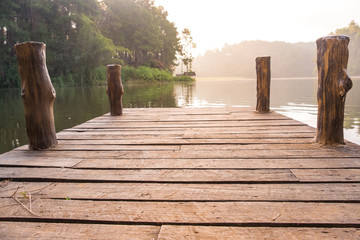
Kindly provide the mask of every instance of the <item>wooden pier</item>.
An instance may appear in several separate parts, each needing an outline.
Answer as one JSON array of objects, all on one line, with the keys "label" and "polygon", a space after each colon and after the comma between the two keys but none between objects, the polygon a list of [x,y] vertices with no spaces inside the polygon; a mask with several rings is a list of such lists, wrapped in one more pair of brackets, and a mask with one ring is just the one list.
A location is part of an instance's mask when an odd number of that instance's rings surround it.
[{"label": "wooden pier", "polygon": [[307,125],[274,112],[260,114],[249,108],[158,108],[154,109],[124,109],[124,115],[114,117],[107,114],[56,134],[60,145],[51,149],[40,151],[31,151],[23,146],[0,156],[0,239],[197,239],[360,239],[360,146],[348,142],[345,146],[322,146],[311,143],[316,131]]}]

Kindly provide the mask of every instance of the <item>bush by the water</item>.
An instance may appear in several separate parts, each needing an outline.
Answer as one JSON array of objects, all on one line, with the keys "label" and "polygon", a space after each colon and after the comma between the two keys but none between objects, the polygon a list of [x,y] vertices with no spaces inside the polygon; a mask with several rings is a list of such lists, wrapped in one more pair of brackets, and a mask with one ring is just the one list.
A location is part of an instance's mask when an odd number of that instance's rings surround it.
[{"label": "bush by the water", "polygon": [[173,81],[194,81],[194,79],[190,77],[186,76],[174,77],[170,71],[166,70],[161,70],[157,68],[152,68],[144,66],[139,66],[141,67],[136,68],[129,66],[123,66],[122,69],[122,80],[126,82],[126,81],[133,80],[154,81],[170,82]]},{"label": "bush by the water", "polygon": [[[194,78],[187,76],[172,76],[171,72],[167,70],[161,70],[157,68],[152,68],[143,66],[136,68],[129,66],[122,66],[122,82],[131,81],[138,81],[136,80],[145,81],[154,81],[167,82],[178,81],[185,82],[194,81]],[[85,85],[106,85],[107,83],[106,66],[100,66],[94,71],[94,75],[90,77],[93,79],[92,84],[87,81],[88,77],[79,75],[81,74],[74,74],[76,75],[69,74],[65,76],[55,77],[57,78],[50,78],[55,86],[75,86],[80,84]],[[74,81],[74,79],[82,79],[83,80],[78,81]]]}]

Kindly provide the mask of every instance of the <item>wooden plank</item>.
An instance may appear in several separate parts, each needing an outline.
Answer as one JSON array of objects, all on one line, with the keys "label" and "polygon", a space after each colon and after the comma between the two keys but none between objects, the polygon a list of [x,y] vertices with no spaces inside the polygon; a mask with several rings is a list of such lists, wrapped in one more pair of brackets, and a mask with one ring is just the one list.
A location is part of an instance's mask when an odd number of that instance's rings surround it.
[{"label": "wooden plank", "polygon": [[123,116],[117,118],[109,117],[105,117],[92,119],[87,121],[87,123],[123,123],[128,122],[140,124],[142,123],[151,122],[155,123],[156,122],[202,122],[206,121],[213,122],[217,122],[224,121],[222,122],[237,121],[252,121],[266,120],[270,121],[285,120],[291,120],[291,118],[279,114],[275,115],[261,115],[257,114],[241,115],[236,115],[232,114],[230,115],[184,115],[174,116],[158,115],[156,116],[152,115],[150,116],[144,115],[144,117],[123,115]]},{"label": "wooden plank", "polygon": [[4,181],[0,182],[0,197],[7,197],[18,196],[22,194],[20,193],[30,193],[33,195],[39,194],[41,191],[48,187],[52,185],[54,183],[48,182],[35,182],[37,183],[31,182],[17,182],[7,181]]},{"label": "wooden plank", "polygon": [[79,181],[116,181],[147,182],[250,182],[276,182],[280,181],[289,182],[296,182],[297,180],[289,170],[285,169],[279,170],[273,169],[238,170],[192,170],[170,169],[150,170],[152,169],[126,170],[101,170],[57,168],[28,168],[20,167],[16,168],[8,167],[2,167],[0,170],[0,179],[31,179],[56,180]]},{"label": "wooden plank", "polygon": [[[47,151],[121,151],[181,151],[185,151],[190,153],[194,153],[198,151],[217,150],[215,151],[238,150],[236,151],[245,150],[256,150],[279,151],[285,150],[294,151],[309,151],[326,152],[329,154],[332,152],[340,153],[345,151],[339,148],[325,148],[319,145],[313,144],[310,141],[306,142],[302,141],[299,143],[289,141],[288,143],[261,143],[257,144],[256,141],[251,141],[240,143],[216,144],[206,143],[202,144],[200,140],[198,143],[191,143],[189,139],[188,144],[176,143],[176,141],[171,140],[167,141],[164,139],[163,143],[154,141],[153,144],[146,144],[140,140],[138,145],[135,141],[131,144],[121,144],[121,141],[104,140],[105,144],[100,141],[94,140],[94,144],[91,141],[81,140],[76,141],[80,144],[71,144],[65,141],[66,145],[61,143],[54,147],[46,150]],[[353,153],[360,157],[360,150],[355,148],[350,148],[351,144],[348,145],[349,154],[353,149]],[[25,145],[13,150],[15,151],[27,150],[29,146]],[[85,144],[81,144],[82,141]]]},{"label": "wooden plank", "polygon": [[131,115],[125,114],[119,117],[109,116],[103,116],[92,119],[87,121],[88,123],[93,122],[126,122],[130,121],[137,122],[170,122],[183,121],[181,122],[190,121],[188,122],[197,121],[235,121],[264,120],[290,120],[291,118],[283,115],[274,113],[270,114],[265,114],[263,115],[255,113],[249,112],[251,113],[232,113],[212,115],[210,114],[197,114],[195,115],[191,114],[171,115],[166,115],[162,113],[157,115],[151,114],[145,114],[141,116],[137,115]]},{"label": "wooden plank", "polygon": [[182,159],[246,159],[244,158],[253,159],[270,159],[307,158],[311,159],[316,158],[360,158],[359,149],[354,148],[344,149],[330,149],[320,148],[318,149],[299,150],[285,149],[280,150],[278,149],[250,149],[246,150],[240,149],[225,150],[227,149],[220,150],[212,149],[212,151],[204,150],[187,151],[182,149],[178,151],[149,151],[137,150],[105,151],[88,151],[84,150],[68,151],[64,150],[52,151],[40,151],[18,150],[9,152],[0,156],[0,160],[9,157],[46,157],[79,158],[83,159],[85,158],[126,159],[163,159],[164,157],[171,159],[171,158]]},{"label": "wooden plank", "polygon": [[218,159],[196,159],[160,158],[150,159],[146,158],[132,159],[95,158],[63,157],[63,154],[51,157],[44,157],[37,153],[35,156],[19,154],[11,154],[0,158],[0,166],[26,166],[49,167],[59,167],[103,169],[156,169],[167,168],[208,169],[253,169],[260,168],[264,169],[271,168],[279,169],[294,168],[325,168],[329,169],[338,168],[360,168],[360,158],[313,158],[305,159],[301,158],[289,159]]},{"label": "wooden plank", "polygon": [[293,134],[285,133],[265,133],[261,134],[257,133],[211,133],[213,134],[206,133],[202,133],[170,134],[159,132],[161,133],[136,133],[108,132],[108,134],[99,132],[79,132],[81,133],[66,131],[57,134],[57,139],[60,140],[92,139],[111,140],[159,140],[159,138],[164,139],[184,139],[188,140],[195,139],[207,140],[214,139],[218,140],[223,139],[230,139],[234,140],[241,139],[276,139],[279,143],[280,139],[282,140],[296,138],[313,138],[314,133],[291,133]]},{"label": "wooden plank", "polygon": [[305,169],[307,170],[301,169],[291,169],[295,176],[299,178],[301,182],[315,182],[313,181],[320,182],[334,181],[339,182],[359,182],[360,180],[360,169]]},{"label": "wooden plank", "polygon": [[65,132],[79,132],[77,133],[85,132],[89,132],[121,134],[132,133],[132,134],[155,133],[164,134],[162,133],[170,134],[168,133],[179,134],[183,134],[184,132],[191,133],[260,133],[258,134],[265,133],[303,133],[310,132],[315,134],[315,129],[307,126],[258,126],[238,127],[228,128],[225,126],[220,127],[211,127],[193,128],[191,127],[187,128],[183,127],[171,128],[159,128],[155,127],[143,128],[139,128],[135,127],[122,129],[107,129],[85,128],[73,128],[62,130]]},{"label": "wooden plank", "polygon": [[6,155],[2,156],[0,156],[0,166],[30,166],[55,167],[68,168],[73,167],[78,164],[82,161],[82,159],[68,158],[64,158],[60,156],[58,158],[46,157],[19,157],[15,156],[9,157]]},{"label": "wooden plank", "polygon": [[[130,150],[139,151],[181,151],[187,151],[191,152],[198,151],[203,151],[212,150],[216,149],[217,151],[228,150],[299,150],[315,150],[319,149],[319,147],[310,143],[288,144],[253,144],[249,143],[237,144],[199,144],[176,144],[164,143],[164,145],[146,145],[141,143],[139,144],[129,145],[121,144],[79,144],[75,145],[67,144],[60,144],[53,148],[46,150],[49,151],[113,151],[132,151]],[[26,145],[15,150],[27,150],[28,146]]]},{"label": "wooden plank", "polygon": [[93,168],[124,169],[129,168],[134,169],[138,168],[142,169],[153,168],[151,169],[160,168],[180,168],[199,169],[203,168],[210,169],[212,168],[221,169],[225,168],[230,169],[255,169],[260,168],[264,169],[273,168],[277,169],[296,168],[325,168],[329,169],[334,168],[360,168],[360,158],[327,158],[297,159],[176,159],[144,159],[84,159],[73,168]]},{"label": "wooden plank", "polygon": [[75,183],[25,182],[10,182],[0,188],[0,197],[23,197],[23,193],[31,194],[33,198],[38,197],[52,199],[65,199],[65,198],[89,200],[120,200],[127,201],[131,200],[152,201],[256,201],[285,201],[294,202],[298,201],[321,202],[360,202],[360,183],[308,184],[181,184],[159,183],[145,183],[141,184],[135,183]]},{"label": "wooden plank", "polygon": [[288,240],[294,239],[311,240],[336,239],[360,239],[360,230],[356,228],[298,228],[294,227],[288,228],[252,227],[225,227],[203,226],[185,226],[163,225],[161,228],[158,239],[174,240],[181,239],[190,239],[205,240],[214,239],[231,240],[235,239],[239,240],[258,239],[265,239]]},{"label": "wooden plank", "polygon": [[253,133],[249,132],[245,133],[207,133],[200,132],[194,133],[190,133],[186,132],[182,137],[186,139],[240,139],[270,139],[274,138],[278,140],[278,142],[282,142],[283,139],[288,138],[311,138],[315,137],[313,132],[295,133],[270,133],[266,132],[260,133]]},{"label": "wooden plank", "polygon": [[[173,151],[180,150],[182,146],[178,145],[165,145],[167,144],[161,145],[143,145],[145,144],[137,145],[115,145],[97,144],[99,145],[93,144],[89,145],[81,144],[73,145],[69,144],[65,145],[59,144],[55,146],[55,147],[47,149],[46,151],[133,151],[131,150],[138,151]],[[29,149],[27,144],[16,149],[14,149],[14,151],[25,150]]]},{"label": "wooden plank", "polygon": [[16,239],[101,239],[142,239],[147,240],[152,239],[156,239],[160,230],[160,226],[125,225],[85,224],[50,223],[22,222],[0,222],[0,235],[3,240],[7,239],[11,240]]},{"label": "wooden plank", "polygon": [[212,122],[203,122],[199,121],[195,122],[167,122],[162,124],[155,122],[154,123],[146,122],[140,124],[131,122],[117,123],[115,122],[110,124],[102,123],[89,123],[89,122],[73,127],[75,129],[89,128],[89,129],[93,128],[100,129],[122,129],[131,128],[135,126],[140,129],[153,127],[160,128],[183,128],[185,127],[190,128],[194,128],[225,127],[229,128],[238,127],[261,126],[307,126],[306,124],[294,121],[294,120],[279,120],[275,121],[223,121],[214,123]]},{"label": "wooden plank", "polygon": [[87,139],[91,139],[114,140],[127,140],[131,139],[132,140],[155,139],[163,138],[170,139],[175,139],[182,138],[183,134],[181,133],[175,134],[160,132],[155,134],[152,130],[150,133],[126,132],[128,133],[116,132],[80,132],[68,131],[64,131],[57,134],[58,141],[59,140],[64,140]]},{"label": "wooden plank", "polygon": [[0,198],[0,217],[3,221],[9,218],[27,218],[58,219],[75,219],[85,221],[110,221],[113,223],[137,223],[160,224],[222,224],[233,225],[262,223],[264,225],[276,223],[297,226],[300,224],[313,224],[354,225],[358,226],[360,223],[359,215],[360,209],[360,204],[352,203],[315,203],[293,202],[150,202],[94,201],[72,200],[53,200],[37,198],[32,200],[32,210],[33,214],[26,210],[23,205],[28,206],[29,206],[29,199],[22,199],[22,205],[18,204],[13,198]]},{"label": "wooden plank", "polygon": [[[208,144],[212,146],[212,144],[222,145],[229,144],[275,144],[279,145],[279,139],[274,138],[256,139],[193,139],[171,138],[161,138],[151,139],[147,138],[139,139],[120,139],[122,140],[114,139],[109,140],[105,139],[73,139],[68,139],[64,140],[59,138],[58,141],[60,146],[67,145],[197,145],[195,146]],[[285,138],[280,142],[283,144],[310,144],[313,138]]]}]

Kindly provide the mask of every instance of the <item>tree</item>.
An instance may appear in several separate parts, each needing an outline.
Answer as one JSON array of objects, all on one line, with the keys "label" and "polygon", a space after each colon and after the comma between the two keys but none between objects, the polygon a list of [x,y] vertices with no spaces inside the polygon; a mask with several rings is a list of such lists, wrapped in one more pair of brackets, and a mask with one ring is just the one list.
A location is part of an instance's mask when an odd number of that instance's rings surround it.
[{"label": "tree", "polygon": [[348,26],[340,29],[337,29],[334,34],[333,32],[332,34],[339,35],[346,35],[350,37],[349,50],[349,58],[348,71],[350,75],[360,75],[360,29],[359,25],[355,21],[351,21]]},{"label": "tree", "polygon": [[9,87],[18,87],[20,86],[16,55],[15,56],[14,44],[29,39],[28,29],[27,28],[22,17],[20,16],[19,12],[26,6],[26,2],[17,0],[2,0],[0,3],[0,88]]},{"label": "tree", "polygon": [[115,45],[119,45],[123,46],[129,50],[128,52],[123,52],[122,57],[126,64],[137,67],[142,65],[159,68],[173,69],[175,57],[180,48],[177,30],[173,24],[167,20],[167,12],[161,6],[157,8],[151,0],[104,0],[105,9],[102,27],[104,35],[114,40]]},{"label": "tree", "polygon": [[180,55],[185,66],[186,66],[187,72],[191,72],[192,70],[192,63],[194,59],[192,52],[193,49],[196,48],[196,44],[193,41],[190,30],[188,28],[184,28],[186,29],[183,29],[181,39],[181,45],[182,47]]},{"label": "tree", "polygon": [[30,41],[37,41],[46,43],[47,63],[49,73],[54,83],[66,85],[91,84],[98,82],[99,77],[106,81],[105,66],[109,63],[119,63],[134,66],[146,66],[164,69],[173,70],[176,55],[181,49],[177,30],[173,24],[167,20],[167,12],[161,7],[155,7],[153,0],[51,0],[0,0],[0,87],[19,87],[19,80],[14,45],[19,42]]}]

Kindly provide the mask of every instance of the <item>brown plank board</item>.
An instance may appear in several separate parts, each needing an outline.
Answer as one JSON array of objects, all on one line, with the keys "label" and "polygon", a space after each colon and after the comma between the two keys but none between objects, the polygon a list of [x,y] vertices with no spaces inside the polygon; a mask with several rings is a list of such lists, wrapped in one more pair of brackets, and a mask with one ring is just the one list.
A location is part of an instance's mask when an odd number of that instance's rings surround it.
[{"label": "brown plank board", "polygon": [[156,170],[148,169],[126,170],[103,170],[81,169],[59,168],[33,168],[19,167],[15,168],[11,167],[2,167],[0,170],[0,179],[33,179],[56,180],[79,181],[106,181],[137,182],[251,182],[276,182],[280,181],[287,182],[296,182],[299,180],[287,169],[265,169],[243,170],[234,170],[230,169],[222,170],[209,170],[197,169],[193,170],[189,169],[160,169]]},{"label": "brown plank board", "polygon": [[2,240],[9,239],[9,240],[18,239],[107,239],[111,240],[116,239],[133,239],[146,240],[157,239],[160,230],[160,226],[125,225],[85,224],[54,223],[18,222],[0,222],[0,235]]},{"label": "brown plank board", "polygon": [[360,154],[358,149],[353,148],[341,149],[326,149],[322,148],[308,149],[246,149],[211,149],[211,151],[205,149],[190,151],[181,149],[177,151],[153,151],[136,149],[130,150],[110,150],[105,151],[90,149],[92,151],[79,149],[66,150],[52,150],[33,152],[26,150],[26,147],[21,147],[18,149],[4,154],[0,156],[0,159],[10,157],[44,157],[83,158],[94,158],[133,159],[151,158],[153,159],[166,157],[167,158],[198,159],[234,158],[265,159],[272,159],[279,158],[279,159],[290,158],[359,158]]},{"label": "brown plank board", "polygon": [[169,122],[218,122],[241,121],[255,121],[274,120],[272,121],[281,120],[292,120],[284,115],[258,115],[250,114],[245,116],[241,116],[232,114],[230,115],[226,115],[226,118],[224,118],[224,115],[180,115],[180,117],[168,116],[161,115],[155,116],[149,116],[145,115],[141,117],[137,116],[136,117],[124,115],[125,116],[114,118],[109,116],[107,117],[92,119],[87,121],[86,123],[123,123],[128,122],[140,124],[140,123],[151,122],[153,123],[158,122],[162,123]]},{"label": "brown plank board", "polygon": [[212,122],[203,122],[199,121],[195,122],[168,122],[164,123],[152,122],[154,123],[146,122],[137,123],[130,122],[116,123],[84,123],[80,125],[73,127],[75,129],[85,129],[89,128],[100,129],[122,129],[131,128],[135,126],[140,129],[145,128],[150,128],[154,127],[159,128],[185,128],[183,127],[192,128],[199,128],[220,127],[225,126],[228,128],[238,127],[261,126],[307,126],[303,123],[297,122],[293,120],[281,120],[283,121],[277,120],[279,121],[223,121],[214,123]]},{"label": "brown plank board", "polygon": [[360,168],[360,158],[318,158],[270,159],[197,159],[160,158],[151,159],[145,158],[134,159],[92,158],[80,158],[64,157],[61,155],[50,157],[44,157],[40,155],[30,156],[25,156],[20,154],[10,156],[2,157],[0,162],[0,166],[24,166],[47,167],[87,168],[88,169],[159,169],[163,168],[168,169],[170,168],[175,169],[179,168],[196,169],[253,169],[260,168],[264,169],[271,168],[279,169],[294,168],[312,168],[316,169],[321,168],[333,169],[342,168]]},{"label": "brown plank board", "polygon": [[258,239],[287,240],[296,240],[300,239],[305,240],[343,239],[360,239],[360,229],[354,228],[299,228],[291,227],[287,228],[253,227],[225,227],[203,226],[185,226],[163,225],[159,234],[159,239],[173,240],[182,239],[188,239],[207,240],[214,239],[231,240],[235,239],[239,240]]},{"label": "brown plank board", "polygon": [[[360,168],[360,158],[330,158],[289,159],[176,159],[144,159],[146,158],[138,159],[85,159],[73,167],[76,168],[90,168],[94,169],[99,168],[116,169],[137,168],[142,169],[153,168],[151,169],[160,168],[169,168],[174,169],[178,168],[199,169],[209,169],[213,168],[218,169],[256,169],[260,168],[265,169],[274,168],[278,169],[295,168],[325,168],[329,169],[336,168]],[[36,166],[36,162],[32,165]],[[30,164],[28,160],[26,163]],[[18,164],[21,165],[22,161]]]},{"label": "brown plank board", "polygon": [[301,169],[292,169],[292,173],[299,178],[301,182],[314,182],[335,181],[360,181],[360,169],[305,169],[307,170]]},{"label": "brown plank board", "polygon": [[[231,144],[279,144],[279,140],[275,138],[255,139],[194,139],[172,138],[163,138],[151,139],[143,137],[142,139],[124,139],[120,140],[94,139],[76,139],[58,140],[60,146],[65,145],[197,145],[195,146],[209,144],[207,145],[216,144],[218,145]],[[311,140],[314,138],[285,138],[282,142],[282,144],[309,144],[312,148]]]},{"label": "brown plank board", "polygon": [[[115,144],[117,143],[110,144],[110,140],[107,144],[96,143],[96,141],[92,144],[88,142],[83,144],[78,144],[83,140],[79,140],[74,144],[70,144],[68,141],[67,144],[60,144],[48,150],[49,151],[72,151],[70,150],[79,151],[127,151],[131,150],[150,151],[181,151],[188,151],[191,153],[195,153],[195,151],[203,151],[216,149],[220,151],[225,150],[269,150],[267,151],[276,150],[314,150],[319,149],[319,147],[310,143],[295,143],[291,144],[290,142],[282,144],[274,143],[270,143],[256,144],[247,142],[230,144],[214,144],[194,143],[192,144],[170,143],[171,141],[167,143],[159,144],[154,143],[153,145],[149,144],[148,145],[140,143],[138,144]],[[28,146],[26,145],[18,148],[17,150],[27,150]]]},{"label": "brown plank board", "polygon": [[167,201],[270,201],[288,201],[293,202],[300,201],[323,202],[360,202],[360,183],[334,183],[330,184],[326,183],[320,184],[301,183],[297,184],[182,184],[160,183],[145,183],[141,184],[135,183],[75,183],[71,182],[67,183],[35,182],[9,182],[0,187],[0,197],[8,197],[15,196],[19,198],[23,197],[23,193],[31,194],[33,198],[36,197],[52,199],[65,199],[65,198],[89,200],[116,200]]},{"label": "brown plank board", "polygon": [[87,133],[116,135],[120,134],[129,135],[152,134],[154,135],[156,134],[160,135],[169,134],[180,134],[189,133],[193,134],[204,133],[216,133],[239,134],[267,134],[274,133],[278,134],[305,133],[311,133],[315,134],[315,129],[305,126],[300,128],[297,126],[249,126],[251,127],[235,128],[219,127],[209,128],[203,127],[205,128],[155,128],[157,127],[149,128],[139,128],[113,129],[107,129],[85,128],[76,128],[64,129],[63,132],[69,132],[82,134],[81,133],[89,134]]},{"label": "brown plank board", "polygon": [[38,198],[32,200],[32,214],[23,207],[30,206],[29,199],[20,199],[24,205],[21,205],[12,198],[0,198],[0,218],[5,220],[9,218],[24,218],[61,219],[66,220],[75,219],[85,221],[108,221],[114,223],[137,223],[160,224],[225,224],[229,225],[252,224],[258,223],[267,224],[281,223],[294,226],[308,223],[346,225],[360,225],[359,213],[360,211],[360,204],[352,203],[315,203],[293,202],[157,202],[105,201],[63,200],[44,199]]},{"label": "brown plank board", "polygon": [[160,141],[159,138],[164,139],[176,139],[174,140],[183,139],[189,140],[196,139],[200,139],[204,141],[226,139],[236,140],[243,139],[276,139],[279,143],[279,138],[286,139],[300,138],[313,139],[314,133],[272,133],[261,133],[263,134],[255,133],[198,133],[196,134],[192,133],[174,134],[159,132],[161,133],[149,133],[119,132],[110,132],[106,133],[102,132],[76,132],[64,131],[57,134],[57,139],[60,140],[113,140],[156,140]]}]

